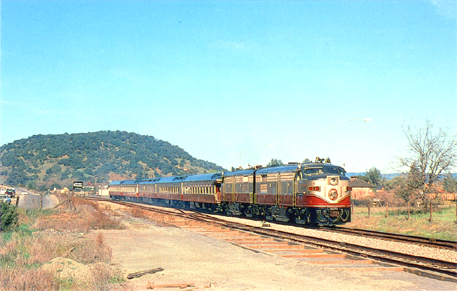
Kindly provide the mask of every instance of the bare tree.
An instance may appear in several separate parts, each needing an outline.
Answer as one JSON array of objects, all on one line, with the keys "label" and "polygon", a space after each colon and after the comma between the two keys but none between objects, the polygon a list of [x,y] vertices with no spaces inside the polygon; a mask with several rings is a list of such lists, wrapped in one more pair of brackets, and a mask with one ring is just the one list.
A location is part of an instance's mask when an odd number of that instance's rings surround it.
[{"label": "bare tree", "polygon": [[[408,149],[411,156],[404,158],[399,158],[402,166],[406,166],[409,170],[414,169],[417,174],[423,179],[424,183],[414,183],[418,188],[421,200],[426,202],[428,194],[432,193],[435,184],[445,172],[450,170],[456,166],[457,162],[457,140],[456,136],[450,136],[440,128],[436,133],[431,123],[427,120],[424,128],[416,129],[409,126],[402,128],[408,141]],[[417,177],[414,179],[417,181]]]}]

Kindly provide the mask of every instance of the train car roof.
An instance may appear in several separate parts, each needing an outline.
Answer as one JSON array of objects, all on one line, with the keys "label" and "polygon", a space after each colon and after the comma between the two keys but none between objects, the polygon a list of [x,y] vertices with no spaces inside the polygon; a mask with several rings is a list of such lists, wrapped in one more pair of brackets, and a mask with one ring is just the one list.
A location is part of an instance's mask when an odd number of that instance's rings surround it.
[{"label": "train car roof", "polygon": [[139,184],[154,184],[161,180],[163,178],[150,178],[148,179],[143,179],[139,181]]},{"label": "train car roof", "polygon": [[187,177],[183,182],[187,182],[204,181],[213,181],[221,178],[222,177],[222,173],[209,173],[205,174],[193,175]]},{"label": "train car roof", "polygon": [[158,184],[163,183],[173,183],[182,181],[188,177],[189,176],[173,176],[169,177],[165,177],[159,178],[161,179],[155,182],[156,183]]},{"label": "train car roof", "polygon": [[109,184],[112,185],[133,185],[138,183],[138,180],[119,180],[117,181],[113,181]]},{"label": "train car roof", "polygon": [[256,170],[252,169],[249,169],[245,170],[241,170],[230,172],[224,172],[224,177],[237,176],[241,176],[250,175]]}]

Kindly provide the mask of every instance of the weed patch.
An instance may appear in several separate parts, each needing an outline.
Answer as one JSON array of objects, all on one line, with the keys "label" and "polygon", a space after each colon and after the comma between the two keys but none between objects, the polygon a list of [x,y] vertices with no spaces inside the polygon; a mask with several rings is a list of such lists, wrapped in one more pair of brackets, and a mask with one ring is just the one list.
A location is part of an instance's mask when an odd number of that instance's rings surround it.
[{"label": "weed patch", "polygon": [[[123,227],[92,202],[88,203],[81,199],[75,199],[73,209],[20,211],[19,220],[20,224],[16,231],[2,232],[0,243],[0,290],[79,290],[84,289],[93,290],[100,289],[107,284],[123,281],[123,274],[119,268],[111,266],[111,249],[105,245],[102,233],[89,237],[84,235],[91,229],[112,228],[121,228]],[[65,267],[68,271],[64,272]]]}]

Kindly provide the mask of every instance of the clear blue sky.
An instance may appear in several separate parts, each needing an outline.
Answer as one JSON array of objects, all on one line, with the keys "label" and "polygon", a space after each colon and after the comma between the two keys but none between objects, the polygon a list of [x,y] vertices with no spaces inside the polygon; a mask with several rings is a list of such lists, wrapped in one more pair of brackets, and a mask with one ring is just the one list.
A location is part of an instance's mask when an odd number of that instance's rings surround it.
[{"label": "clear blue sky", "polygon": [[[127,1],[2,1],[1,5],[1,145],[37,134],[83,133],[104,130],[121,130],[155,137],[181,147],[195,157],[216,163],[226,168],[243,164],[267,164],[272,157],[287,162],[328,155],[335,164],[344,165],[348,171],[365,171],[374,166],[384,173],[395,172],[392,167],[396,157],[405,153],[406,141],[401,126],[424,127],[427,118],[434,126],[454,135],[457,131],[457,1]],[[325,132],[329,128],[345,120],[370,118],[371,122],[347,121]]]}]

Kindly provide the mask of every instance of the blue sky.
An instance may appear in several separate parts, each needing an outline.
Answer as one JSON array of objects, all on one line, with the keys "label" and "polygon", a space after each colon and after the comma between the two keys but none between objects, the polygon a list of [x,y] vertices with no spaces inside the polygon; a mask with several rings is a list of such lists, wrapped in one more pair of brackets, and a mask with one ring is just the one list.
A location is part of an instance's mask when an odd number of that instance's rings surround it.
[{"label": "blue sky", "polygon": [[375,166],[384,173],[395,172],[395,158],[406,154],[406,141],[401,126],[424,127],[426,120],[452,135],[457,132],[457,5],[455,1],[14,1],[3,0],[1,4],[1,92],[0,145],[37,134],[83,133],[104,130],[120,130],[153,136],[179,146],[195,157],[213,162],[227,168],[249,164],[267,164],[272,157],[287,162],[328,155],[335,164],[344,165],[348,171],[365,171]]}]

